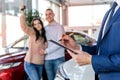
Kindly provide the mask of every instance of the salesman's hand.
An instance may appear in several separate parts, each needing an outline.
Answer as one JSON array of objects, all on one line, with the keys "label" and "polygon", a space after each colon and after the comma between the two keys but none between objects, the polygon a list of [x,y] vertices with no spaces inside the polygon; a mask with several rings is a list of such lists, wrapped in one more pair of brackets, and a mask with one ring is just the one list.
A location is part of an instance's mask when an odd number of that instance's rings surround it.
[{"label": "salesman's hand", "polygon": [[72,50],[74,51],[79,54],[75,54],[68,50],[67,50],[70,55],[71,55],[75,62],[77,62],[80,66],[84,65],[91,64],[91,58],[92,56],[86,52],[78,50]]},{"label": "salesman's hand", "polygon": [[62,44],[68,47],[68,48],[75,49],[80,49],[80,46],[74,41],[76,40],[74,40],[69,36],[65,34],[63,34],[61,38],[61,42],[60,40],[61,44]]}]

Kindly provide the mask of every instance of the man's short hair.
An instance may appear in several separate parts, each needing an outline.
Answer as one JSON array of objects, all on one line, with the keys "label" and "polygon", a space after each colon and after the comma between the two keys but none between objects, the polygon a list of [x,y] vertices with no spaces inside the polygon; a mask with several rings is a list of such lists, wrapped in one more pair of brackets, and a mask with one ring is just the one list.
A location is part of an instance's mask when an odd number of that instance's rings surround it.
[{"label": "man's short hair", "polygon": [[51,8],[47,8],[49,9],[46,9],[46,11],[50,10],[51,11],[54,13],[52,9]]}]

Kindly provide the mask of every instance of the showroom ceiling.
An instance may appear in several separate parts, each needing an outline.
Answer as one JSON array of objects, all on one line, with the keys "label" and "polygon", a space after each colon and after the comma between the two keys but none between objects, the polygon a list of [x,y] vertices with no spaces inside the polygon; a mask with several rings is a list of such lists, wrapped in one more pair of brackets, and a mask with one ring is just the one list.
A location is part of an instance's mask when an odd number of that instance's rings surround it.
[{"label": "showroom ceiling", "polygon": [[93,4],[91,5],[100,4],[109,4],[113,2],[115,0],[47,0],[53,2],[57,4],[62,5],[73,6],[77,6],[86,5],[90,5]]},{"label": "showroom ceiling", "polygon": [[63,4],[65,4],[71,6],[84,5],[99,4],[105,4],[110,3],[115,0],[61,0]]}]

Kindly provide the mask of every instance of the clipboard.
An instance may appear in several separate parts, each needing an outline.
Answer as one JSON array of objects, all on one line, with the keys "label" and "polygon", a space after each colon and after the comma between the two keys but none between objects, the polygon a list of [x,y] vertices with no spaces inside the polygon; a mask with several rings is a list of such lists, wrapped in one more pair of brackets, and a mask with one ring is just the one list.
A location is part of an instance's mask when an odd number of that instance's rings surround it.
[{"label": "clipboard", "polygon": [[79,54],[69,48],[61,44],[60,43],[53,40],[48,40],[51,41],[53,43],[58,45],[64,48],[69,50],[70,51],[75,54]]}]

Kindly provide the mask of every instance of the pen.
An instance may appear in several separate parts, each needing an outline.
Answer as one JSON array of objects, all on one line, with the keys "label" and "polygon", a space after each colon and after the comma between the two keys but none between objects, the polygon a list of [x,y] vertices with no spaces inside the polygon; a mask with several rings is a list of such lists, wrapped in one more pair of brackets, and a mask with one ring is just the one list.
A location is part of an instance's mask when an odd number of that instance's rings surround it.
[{"label": "pen", "polygon": [[[69,37],[73,35],[75,33],[71,32],[73,33],[68,34]],[[63,39],[58,40],[61,41]]]},{"label": "pen", "polygon": [[69,37],[73,35],[75,33],[71,32],[73,33],[68,34]]}]

